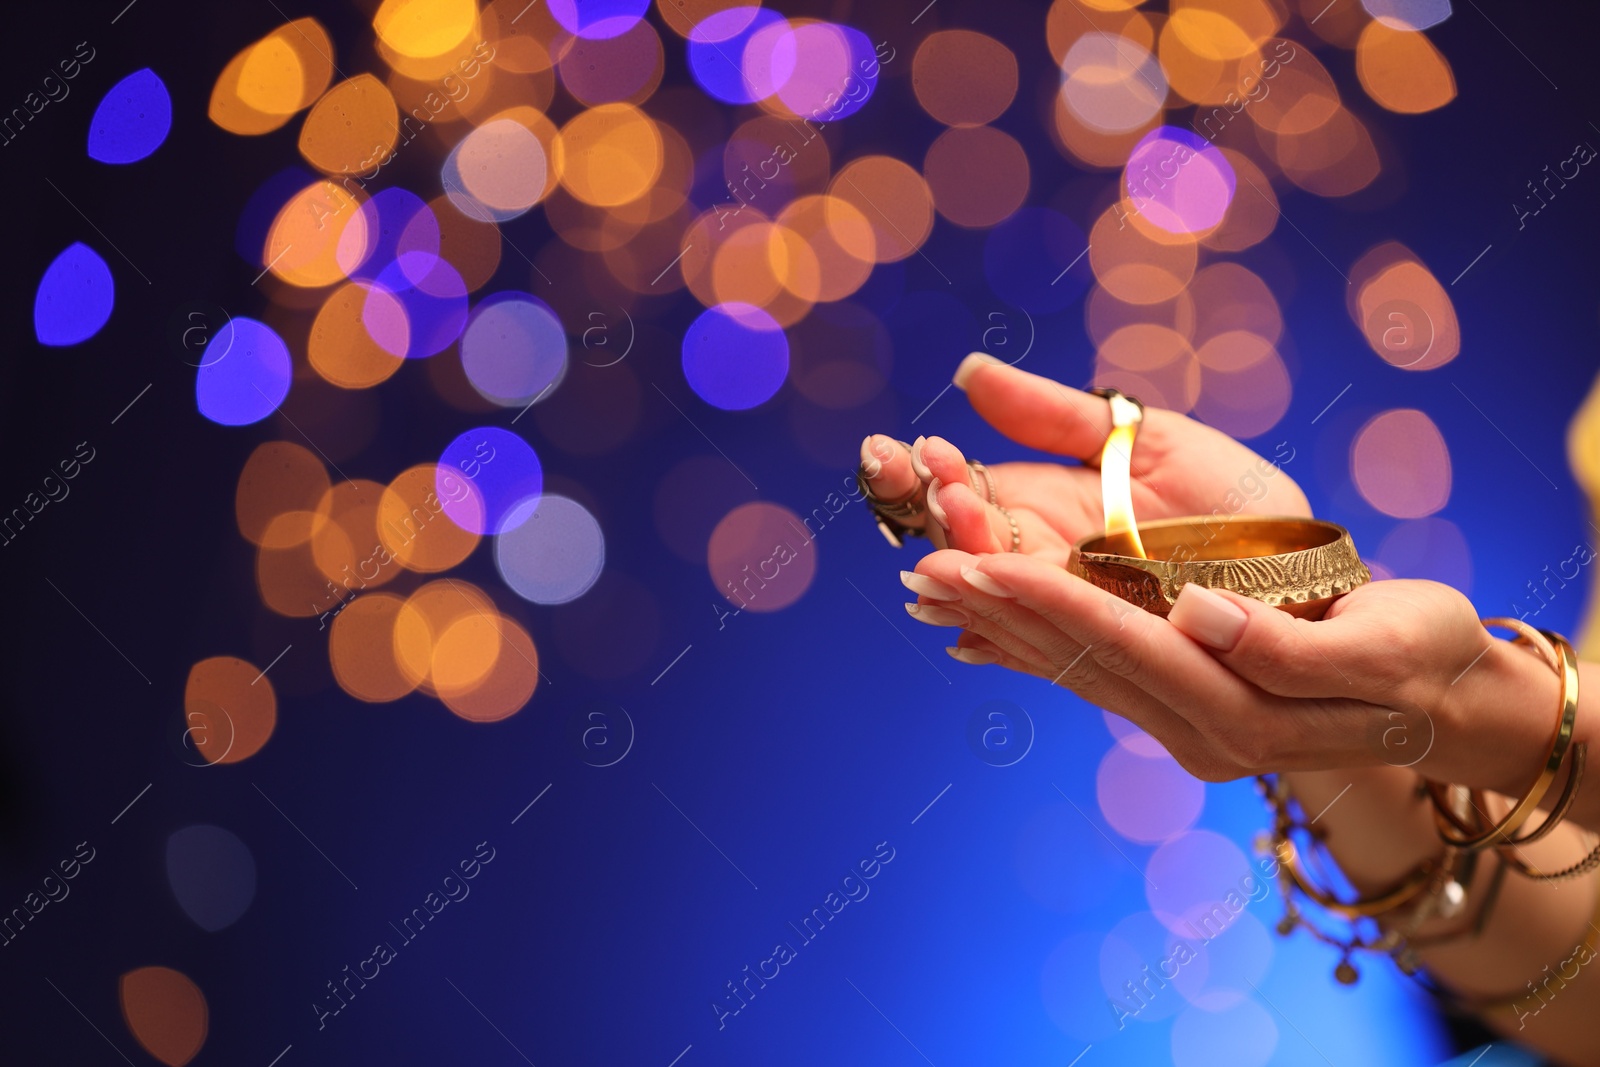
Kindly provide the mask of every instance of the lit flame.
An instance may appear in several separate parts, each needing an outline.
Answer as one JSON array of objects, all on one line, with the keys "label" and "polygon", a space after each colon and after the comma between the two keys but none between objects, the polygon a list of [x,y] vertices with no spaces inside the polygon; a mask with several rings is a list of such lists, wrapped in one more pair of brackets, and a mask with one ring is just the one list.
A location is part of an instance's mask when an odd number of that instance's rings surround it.
[{"label": "lit flame", "polygon": [[1118,394],[1111,398],[1114,428],[1109,435],[1102,451],[1100,467],[1106,538],[1114,543],[1107,548],[1113,548],[1118,538],[1128,548],[1127,554],[1148,559],[1139,537],[1132,504],[1131,455],[1140,415],[1136,406]]}]

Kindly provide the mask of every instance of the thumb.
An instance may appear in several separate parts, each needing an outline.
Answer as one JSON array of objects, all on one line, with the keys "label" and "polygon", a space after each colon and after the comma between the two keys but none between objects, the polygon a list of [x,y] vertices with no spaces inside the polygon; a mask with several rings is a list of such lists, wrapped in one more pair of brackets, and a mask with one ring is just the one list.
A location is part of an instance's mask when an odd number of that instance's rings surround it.
[{"label": "thumb", "polygon": [[1315,622],[1296,618],[1279,609],[1227,590],[1206,588],[1191,583],[1184,585],[1167,618],[1176,628],[1214,653],[1216,658],[1236,674],[1269,693],[1292,698],[1319,697],[1361,698],[1363,688],[1356,684],[1363,675],[1362,662],[1366,657],[1350,620],[1338,618]]}]

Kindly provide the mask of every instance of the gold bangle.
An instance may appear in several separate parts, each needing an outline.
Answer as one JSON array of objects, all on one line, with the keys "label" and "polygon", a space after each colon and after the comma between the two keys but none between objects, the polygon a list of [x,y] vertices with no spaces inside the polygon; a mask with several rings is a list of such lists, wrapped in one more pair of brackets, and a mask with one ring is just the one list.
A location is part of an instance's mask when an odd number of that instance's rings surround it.
[{"label": "gold bangle", "polygon": [[1419,895],[1429,884],[1438,867],[1437,859],[1426,861],[1402,877],[1399,882],[1377,893],[1349,901],[1341,900],[1332,893],[1313,884],[1299,860],[1298,851],[1293,841],[1285,837],[1277,846],[1277,858],[1296,886],[1305,896],[1327,911],[1346,919],[1375,917],[1390,912]]},{"label": "gold bangle", "polygon": [[[1577,708],[1578,684],[1576,656],[1566,639],[1550,631],[1538,631],[1519,620],[1510,618],[1489,618],[1481,621],[1486,628],[1510,629],[1518,634],[1518,642],[1534,645],[1555,668],[1561,680],[1561,714],[1545,758],[1533,784],[1508,814],[1492,826],[1475,833],[1463,831],[1463,836],[1456,836],[1451,829],[1462,830],[1462,825],[1445,806],[1434,783],[1430,783],[1430,792],[1438,817],[1437,828],[1443,841],[1455,848],[1473,851],[1506,843],[1518,843],[1512,836],[1532,816],[1547,793],[1571,745]],[[1541,836],[1554,826],[1554,820],[1549,819],[1535,832]]]}]

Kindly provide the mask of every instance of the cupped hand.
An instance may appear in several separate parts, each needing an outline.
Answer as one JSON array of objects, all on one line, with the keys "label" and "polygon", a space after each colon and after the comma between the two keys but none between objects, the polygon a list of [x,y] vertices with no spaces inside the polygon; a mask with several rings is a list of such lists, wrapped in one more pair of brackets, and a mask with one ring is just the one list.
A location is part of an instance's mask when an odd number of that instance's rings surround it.
[{"label": "cupped hand", "polygon": [[983,556],[949,550],[930,553],[904,581],[920,598],[907,609],[920,621],[965,629],[951,655],[968,663],[993,663],[1044,678],[1128,719],[1155,738],[1191,773],[1213,782],[1259,773],[1388,765],[1411,767],[1432,778],[1517,794],[1525,789],[1552,735],[1558,688],[1553,671],[1528,651],[1488,635],[1464,595],[1435,582],[1394,580],[1368,583],[1336,601],[1323,621],[1305,621],[1238,594],[1186,585],[1167,619],[1150,614],[1045,561],[1014,553]]},{"label": "cupped hand", "polygon": [[[1022,445],[1078,460],[1078,464],[1011,462],[990,465],[1000,508],[990,506],[982,478],[969,475],[966,455],[941,437],[924,438],[911,451],[884,434],[863,441],[861,462],[872,493],[882,500],[900,500],[922,486],[929,490],[927,513],[906,523],[927,533],[936,545],[980,553],[1008,551],[1012,544],[1011,527],[1000,507],[1017,520],[1021,551],[1060,564],[1074,541],[1104,528],[1098,461],[1111,427],[1109,404],[1103,399],[975,353],[963,361],[954,378],[979,414],[1004,435]],[[1303,492],[1281,468],[1296,455],[1287,442],[1276,446],[1271,457],[1261,456],[1221,432],[1175,412],[1148,407],[1131,455],[1135,516],[1144,521],[1178,516],[1245,513],[1309,516],[1309,506]]]}]

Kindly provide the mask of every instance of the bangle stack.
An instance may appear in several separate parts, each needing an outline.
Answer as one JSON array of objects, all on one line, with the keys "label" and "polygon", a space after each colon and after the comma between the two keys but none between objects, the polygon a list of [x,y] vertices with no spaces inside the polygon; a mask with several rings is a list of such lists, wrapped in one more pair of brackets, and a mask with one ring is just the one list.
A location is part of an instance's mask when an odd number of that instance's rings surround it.
[{"label": "bangle stack", "polygon": [[[1560,705],[1554,733],[1534,781],[1504,815],[1493,821],[1488,814],[1490,798],[1483,790],[1419,779],[1417,795],[1431,800],[1442,849],[1389,885],[1367,894],[1352,894],[1333,887],[1340,879],[1325,845],[1326,830],[1308,821],[1280,777],[1259,776],[1258,785],[1273,814],[1272,831],[1258,839],[1258,849],[1276,857],[1278,881],[1286,903],[1277,931],[1286,936],[1299,927],[1340,952],[1335,978],[1351,985],[1360,977],[1350,958],[1357,950],[1389,953],[1404,972],[1417,977],[1421,966],[1415,951],[1483,933],[1507,870],[1540,882],[1574,878],[1600,868],[1600,844],[1575,864],[1553,871],[1538,870],[1519,853],[1519,847],[1543,839],[1564,820],[1580,789],[1586,762],[1586,745],[1573,740],[1578,701],[1577,657],[1566,637],[1551,631],[1539,631],[1514,618],[1482,619],[1485,628],[1513,631],[1515,642],[1535,650],[1560,678]],[[1549,794],[1564,764],[1569,766],[1566,782],[1538,825],[1525,829]],[[1492,855],[1499,861],[1482,889],[1469,893],[1480,858]],[[1421,937],[1419,931],[1429,920],[1459,921]],[[1303,905],[1319,908],[1332,921],[1312,922]],[[1484,1002],[1466,1006],[1486,1011],[1510,1002]]]}]

